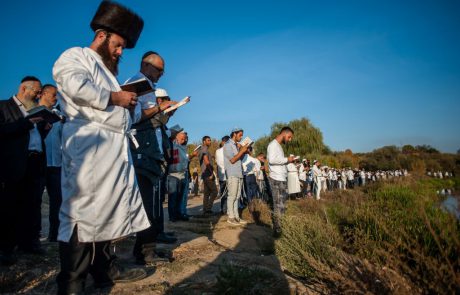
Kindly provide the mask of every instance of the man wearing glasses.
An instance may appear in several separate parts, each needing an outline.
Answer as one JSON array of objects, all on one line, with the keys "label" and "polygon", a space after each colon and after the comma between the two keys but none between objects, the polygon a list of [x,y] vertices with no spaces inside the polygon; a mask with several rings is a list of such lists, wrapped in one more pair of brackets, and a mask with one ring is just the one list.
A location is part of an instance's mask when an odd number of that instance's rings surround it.
[{"label": "man wearing glasses", "polygon": [[41,200],[40,187],[45,165],[44,144],[43,140],[49,127],[41,117],[27,118],[28,112],[36,106],[36,100],[41,90],[41,83],[36,77],[28,76],[21,81],[17,94],[7,100],[0,102],[0,204],[0,231],[2,235],[0,242],[0,264],[10,265],[16,261],[13,250],[17,245],[19,250],[27,253],[38,254],[45,253],[40,246],[39,238],[41,227],[41,214],[40,210]]},{"label": "man wearing glasses", "polygon": [[[135,123],[132,127],[131,133],[136,138],[136,144],[131,144],[131,148],[135,170],[145,210],[149,219],[151,226],[145,230],[137,233],[133,253],[137,264],[148,265],[165,260],[155,252],[154,242],[173,243],[177,241],[176,237],[168,236],[164,231],[164,217],[162,205],[166,192],[167,163],[170,157],[170,144],[166,126],[172,113],[163,114],[163,111],[177,102],[170,100],[166,90],[158,88],[153,92],[138,97],[138,104],[134,111]],[[150,83],[153,89],[164,72],[164,60],[159,54],[153,51],[148,51],[143,55],[139,72],[125,82],[129,83],[144,78]]]}]

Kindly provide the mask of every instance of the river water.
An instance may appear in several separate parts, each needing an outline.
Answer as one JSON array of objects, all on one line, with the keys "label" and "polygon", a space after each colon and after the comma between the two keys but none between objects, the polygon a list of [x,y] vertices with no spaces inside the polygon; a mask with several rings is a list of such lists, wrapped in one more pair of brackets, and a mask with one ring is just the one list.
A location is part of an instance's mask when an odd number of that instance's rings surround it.
[{"label": "river water", "polygon": [[457,196],[449,195],[441,204],[441,208],[443,208],[449,212],[456,216],[456,218],[460,220],[460,211],[459,200],[460,198]]}]

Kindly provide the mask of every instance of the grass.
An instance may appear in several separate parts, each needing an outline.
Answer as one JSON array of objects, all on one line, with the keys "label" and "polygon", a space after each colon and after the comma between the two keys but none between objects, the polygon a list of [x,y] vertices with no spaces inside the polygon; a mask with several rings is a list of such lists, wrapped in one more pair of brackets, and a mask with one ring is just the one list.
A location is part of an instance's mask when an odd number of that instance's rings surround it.
[{"label": "grass", "polygon": [[[376,265],[389,267],[410,280],[414,286],[419,286],[424,293],[435,293],[452,294],[460,291],[460,223],[453,216],[439,208],[440,197],[434,192],[447,184],[456,184],[455,180],[447,180],[440,182],[434,179],[410,179],[402,181],[381,182],[362,189],[339,191],[329,195],[327,200],[320,202],[305,200],[290,202],[282,223],[283,236],[275,242],[276,253],[283,265],[291,273],[307,280],[315,279],[326,280],[337,275],[337,265],[345,264],[343,258],[351,256],[371,262]],[[336,287],[341,288],[337,284],[343,280],[338,277]]]},{"label": "grass", "polygon": [[243,294],[283,294],[274,292],[273,286],[276,284],[276,276],[269,270],[258,267],[248,267],[229,262],[225,262],[219,266],[219,272],[217,276],[217,283],[215,287],[217,292],[216,294],[236,295]]}]

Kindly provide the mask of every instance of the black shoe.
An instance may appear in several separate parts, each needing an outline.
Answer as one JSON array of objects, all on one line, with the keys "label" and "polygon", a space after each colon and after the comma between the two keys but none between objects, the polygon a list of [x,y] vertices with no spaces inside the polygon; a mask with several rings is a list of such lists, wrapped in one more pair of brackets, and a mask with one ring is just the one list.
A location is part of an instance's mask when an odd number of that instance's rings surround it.
[{"label": "black shoe", "polygon": [[57,237],[49,237],[47,238],[48,242],[57,242]]},{"label": "black shoe", "polygon": [[156,242],[159,243],[172,244],[176,242],[177,240],[177,238],[169,236],[164,233],[160,233],[156,238]]},{"label": "black shoe", "polygon": [[168,258],[164,256],[162,257],[158,255],[153,251],[149,253],[148,254],[136,257],[136,264],[141,265],[145,265],[145,266],[158,264],[161,263],[166,263],[170,262],[169,258]]},{"label": "black shoe", "polygon": [[181,215],[180,218],[181,221],[189,221],[190,217],[189,219],[189,216],[184,214],[185,215]]},{"label": "black shoe", "polygon": [[118,266],[118,268],[115,273],[115,274],[111,276],[111,280],[109,281],[99,282],[95,282],[93,287],[97,289],[110,287],[117,283],[128,283],[137,281],[143,279],[147,277],[147,273],[144,269],[140,268],[136,268],[126,269],[123,268]]},{"label": "black shoe", "polygon": [[170,237],[174,237],[175,236],[175,232],[164,232],[164,234]]},{"label": "black shoe", "polygon": [[5,266],[10,266],[16,263],[17,261],[17,259],[13,253],[13,252],[2,251],[0,254],[0,265]]},{"label": "black shoe", "polygon": [[40,246],[42,245],[34,245],[30,246],[22,246],[18,247],[18,250],[22,252],[27,254],[40,255],[45,255],[46,253],[46,251]]}]

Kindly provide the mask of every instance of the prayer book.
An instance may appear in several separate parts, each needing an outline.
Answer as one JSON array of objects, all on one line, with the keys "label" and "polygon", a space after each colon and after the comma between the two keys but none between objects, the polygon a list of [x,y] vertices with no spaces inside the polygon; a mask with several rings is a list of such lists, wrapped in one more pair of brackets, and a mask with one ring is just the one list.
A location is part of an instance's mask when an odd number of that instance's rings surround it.
[{"label": "prayer book", "polygon": [[63,118],[59,113],[57,110],[49,110],[47,107],[43,106],[38,106],[28,111],[28,115],[24,118],[29,119],[34,118],[41,117],[48,123],[52,124],[62,120]]},{"label": "prayer book", "polygon": [[153,92],[154,90],[149,82],[146,78],[142,78],[137,80],[129,82],[125,84],[121,85],[121,90],[126,91],[133,92],[137,94],[137,96],[140,96]]},{"label": "prayer book", "polygon": [[164,111],[163,113],[166,114],[177,109],[178,108],[186,104],[191,101],[190,100],[191,96],[188,96],[186,97],[176,104],[171,106],[165,110]]},{"label": "prayer book", "polygon": [[244,146],[253,144],[253,140],[251,138],[247,137],[239,143],[243,146]]},{"label": "prayer book", "polygon": [[198,145],[193,151],[194,152],[200,149],[201,149],[202,145]]}]

